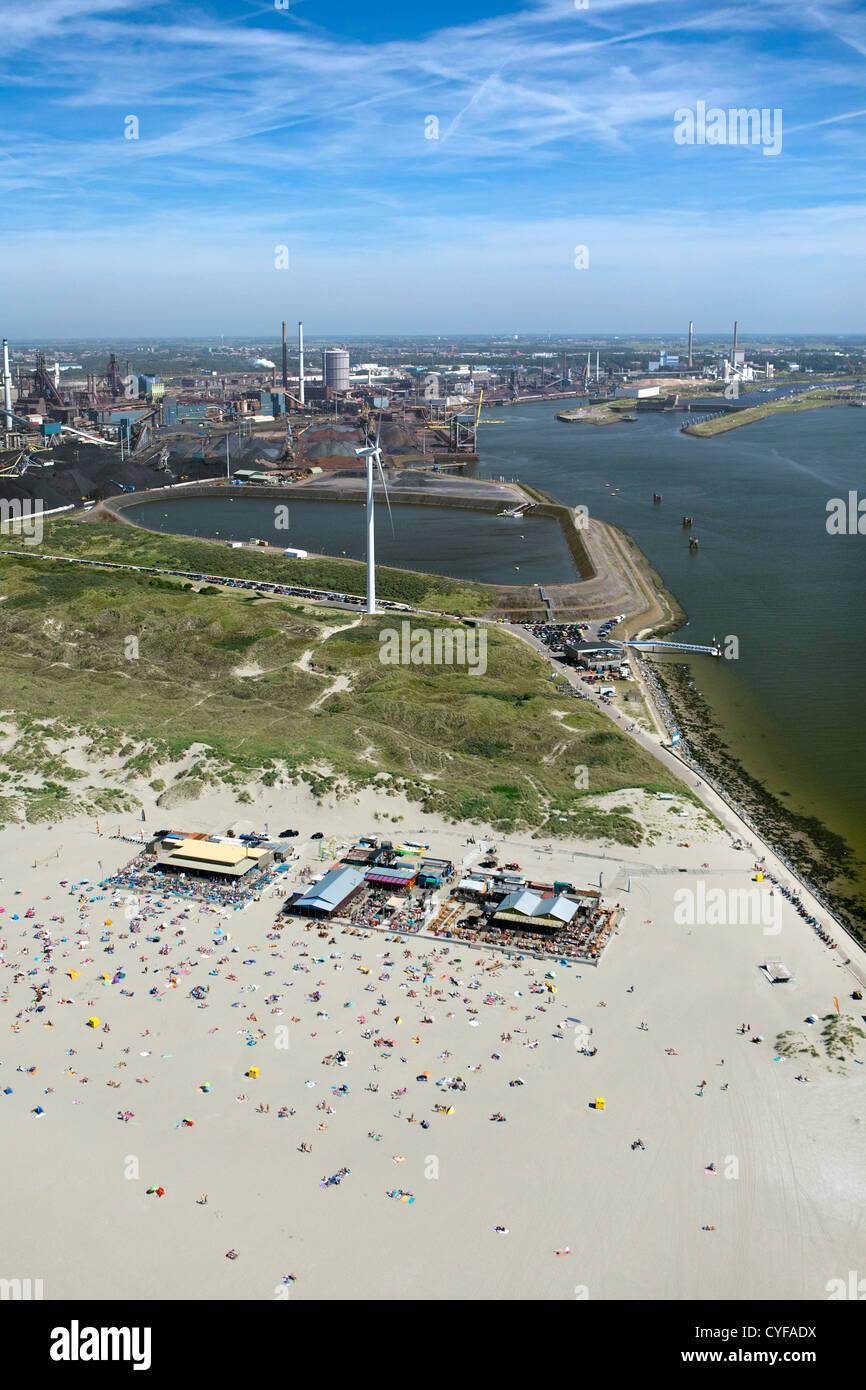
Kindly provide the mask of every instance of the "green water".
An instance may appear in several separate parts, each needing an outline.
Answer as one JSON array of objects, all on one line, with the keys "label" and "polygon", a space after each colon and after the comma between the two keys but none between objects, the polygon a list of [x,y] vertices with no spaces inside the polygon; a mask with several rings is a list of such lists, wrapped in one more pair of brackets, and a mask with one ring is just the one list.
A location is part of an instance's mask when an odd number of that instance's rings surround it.
[{"label": "green water", "polygon": [[[376,564],[425,570],[460,578],[496,583],[567,583],[577,576],[560,524],[551,517],[503,518],[496,515],[431,506],[393,504],[390,516],[380,497],[376,507]],[[366,509],[364,501],[350,503],[289,499],[288,527],[284,529],[286,507],[263,498],[247,497],[240,491],[227,498],[174,498],[160,502],[143,502],[127,509],[126,516],[149,529],[226,540],[266,539],[273,548],[290,546],[318,553],[364,560],[366,552]]]},{"label": "green water", "polygon": [[[599,428],[556,422],[551,404],[540,403],[507,410],[508,423],[481,431],[481,475],[522,477],[567,503],[587,505],[591,514],[629,530],[690,617],[688,626],[672,636],[701,643],[733,635],[740,643],[736,661],[694,657],[691,673],[738,759],[793,811],[814,816],[848,841],[856,856],[858,878],[866,886],[866,724],[863,695],[866,661],[864,645],[863,581],[866,576],[866,536],[827,534],[827,501],[863,487],[866,411],[843,407],[777,417],[705,440],[681,434],[681,414],[643,415],[635,423]],[[690,552],[682,514],[692,515],[700,550]],[[653,491],[662,493],[662,505],[653,506]]]}]

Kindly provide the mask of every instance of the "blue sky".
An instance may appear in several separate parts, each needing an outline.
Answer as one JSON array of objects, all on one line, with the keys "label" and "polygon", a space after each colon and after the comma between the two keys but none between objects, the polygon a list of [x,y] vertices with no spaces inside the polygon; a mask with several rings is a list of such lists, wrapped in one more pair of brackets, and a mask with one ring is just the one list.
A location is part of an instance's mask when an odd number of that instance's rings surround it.
[{"label": "blue sky", "polygon": [[[863,332],[866,234],[866,7],[861,1],[697,0],[576,0],[443,0],[435,5],[264,0],[153,0],[0,0],[0,164],[3,333],[16,337],[277,333],[280,319],[304,319],[309,334],[682,331],[691,316],[698,332],[725,329],[735,316],[747,332]],[[676,144],[674,112],[707,107],[782,110],[782,149],[775,157],[750,144]],[[588,267],[575,269],[574,247],[588,247]],[[289,269],[275,268],[276,247],[288,247]],[[138,120],[138,139],[124,138],[132,115]]]}]

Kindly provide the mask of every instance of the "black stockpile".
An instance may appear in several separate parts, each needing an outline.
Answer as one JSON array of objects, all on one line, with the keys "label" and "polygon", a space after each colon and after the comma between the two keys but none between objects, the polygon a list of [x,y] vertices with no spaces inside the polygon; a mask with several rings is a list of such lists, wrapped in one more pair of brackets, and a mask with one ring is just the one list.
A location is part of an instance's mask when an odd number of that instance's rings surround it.
[{"label": "black stockpile", "polygon": [[[121,461],[119,449],[89,444],[83,441],[72,441],[51,449],[30,454],[31,462],[24,472],[4,472],[21,458],[22,450],[0,451],[0,499],[40,499],[44,512],[72,504],[80,507],[83,500],[94,501],[123,494],[125,489],[142,492],[165,485],[184,476],[191,480],[225,476],[224,450],[221,461],[216,452],[206,459],[182,456],[188,451],[175,450],[172,440],[168,462],[168,472],[158,466],[158,452],[148,451],[148,457],[139,461],[134,458]],[[198,441],[197,450],[201,454],[201,445]]]}]

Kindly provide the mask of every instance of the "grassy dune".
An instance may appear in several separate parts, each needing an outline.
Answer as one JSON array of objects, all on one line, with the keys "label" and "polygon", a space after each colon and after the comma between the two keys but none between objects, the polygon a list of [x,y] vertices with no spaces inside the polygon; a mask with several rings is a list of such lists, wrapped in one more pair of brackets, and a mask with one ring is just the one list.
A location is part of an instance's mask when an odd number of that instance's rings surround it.
[{"label": "grassy dune", "polygon": [[[64,732],[86,731],[93,757],[121,757],[112,793],[120,796],[135,777],[171,781],[168,765],[182,758],[193,743],[208,747],[182,774],[192,783],[221,780],[241,790],[261,779],[271,785],[284,777],[343,792],[378,779],[384,795],[397,786],[424,807],[458,819],[484,820],[501,827],[532,827],[547,836],[605,835],[637,844],[642,829],[627,812],[600,812],[587,798],[626,787],[676,790],[660,766],[586,703],[566,698],[547,677],[547,667],[519,641],[493,628],[488,634],[486,673],[473,675],[465,666],[390,666],[381,663],[379,633],[395,619],[319,610],[292,600],[226,592],[193,592],[151,577],[0,558],[0,709],[27,733],[11,753],[1,791],[11,816],[16,795],[31,803],[51,783],[51,812],[72,795],[64,796],[63,760],[48,745]],[[586,789],[574,787],[577,766],[588,768]],[[247,556],[226,550],[219,557],[243,563]]]},{"label": "grassy dune", "polygon": [[[43,545],[35,547],[48,553],[158,567],[176,568],[238,578],[323,588],[361,595],[366,593],[366,575],[364,562],[326,558],[302,560],[286,557],[275,551],[243,549],[237,550],[216,542],[160,534],[120,523],[60,519],[45,521]],[[426,573],[377,566],[377,592],[380,598],[402,601],[434,611],[480,614],[496,605],[497,591],[493,586]],[[0,538],[1,548],[23,549],[13,538]]]}]

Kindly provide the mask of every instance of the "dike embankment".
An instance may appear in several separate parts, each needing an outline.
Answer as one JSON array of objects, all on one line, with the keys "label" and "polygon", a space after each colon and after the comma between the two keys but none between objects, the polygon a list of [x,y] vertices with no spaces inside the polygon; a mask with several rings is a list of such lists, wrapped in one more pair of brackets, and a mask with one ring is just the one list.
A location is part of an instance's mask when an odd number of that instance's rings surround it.
[{"label": "dike embankment", "polygon": [[[402,485],[399,475],[388,488],[392,504],[434,506],[494,514],[506,508],[531,502],[534,515],[553,517],[560,526],[575,568],[575,581],[563,585],[497,586],[498,600],[486,616],[514,622],[552,621],[557,622],[590,621],[625,614],[621,630],[627,633],[658,634],[680,627],[686,616],[630,536],[613,526],[588,517],[527,484],[447,477],[423,472]],[[298,485],[244,484],[242,492],[224,483],[205,483],[162,488],[107,499],[87,514],[83,521],[111,521],[147,530],[146,526],[128,515],[129,509],[143,502],[169,502],[188,497],[212,500],[229,496],[262,498],[278,501],[302,500],[357,503],[364,494],[364,476],[350,473]]]}]

